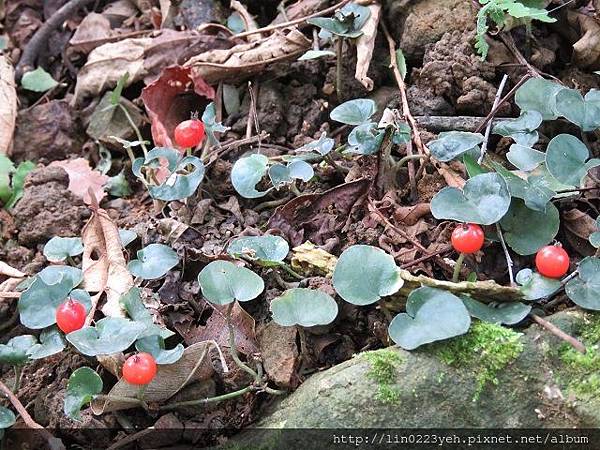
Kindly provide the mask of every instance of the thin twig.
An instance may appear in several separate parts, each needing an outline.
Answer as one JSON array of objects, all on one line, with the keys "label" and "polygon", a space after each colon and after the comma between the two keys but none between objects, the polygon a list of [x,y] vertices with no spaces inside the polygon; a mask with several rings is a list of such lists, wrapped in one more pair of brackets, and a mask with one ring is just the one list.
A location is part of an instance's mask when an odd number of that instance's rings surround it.
[{"label": "thin twig", "polygon": [[5,384],[0,381],[0,391],[6,396],[20,416],[27,427],[34,430],[38,430],[41,435],[45,438],[52,450],[65,450],[65,447],[61,440],[57,438],[34,420],[20,401],[16,396]]},{"label": "thin twig", "polygon": [[401,269],[407,269],[427,260],[441,255],[445,253],[447,253],[453,250],[452,246],[448,246],[444,248],[433,253],[426,255],[423,256],[410,262],[411,263],[406,263],[400,266]]},{"label": "thin twig", "polygon": [[571,345],[574,349],[583,354],[586,354],[586,349],[582,342],[564,332],[553,324],[535,314],[530,314],[530,317],[537,323],[553,334]]},{"label": "thin twig", "polygon": [[497,233],[501,243],[505,256],[507,263],[510,285],[514,286],[513,263],[513,261],[511,257],[504,238],[500,225],[496,222],[496,227]]},{"label": "thin twig", "polygon": [[160,411],[178,409],[176,408],[183,407],[196,406],[223,401],[238,397],[256,389],[252,386],[247,386],[245,388],[225,394],[213,397],[172,403],[159,407]]},{"label": "thin twig", "polygon": [[37,62],[38,56],[44,46],[48,44],[50,35],[54,30],[58,28],[75,12],[81,8],[93,2],[93,0],[71,0],[59,9],[40,27],[29,41],[25,47],[15,70],[15,78],[19,81],[24,73],[34,69]]},{"label": "thin twig", "polygon": [[[483,143],[482,142],[479,158],[477,162],[481,165],[483,161],[486,152],[490,134],[492,126],[492,122],[493,121],[489,120],[485,131]],[[492,111],[496,109],[501,99],[502,93],[508,79],[508,75],[504,74],[497,91],[492,108]]]},{"label": "thin twig", "polygon": [[242,38],[250,35],[257,34],[262,34],[270,32],[278,29],[285,28],[305,22],[309,19],[326,15],[332,13],[341,8],[352,0],[343,0],[335,5],[323,10],[301,18],[286,22],[261,28],[254,30],[250,30],[234,35],[229,38],[231,40]]}]

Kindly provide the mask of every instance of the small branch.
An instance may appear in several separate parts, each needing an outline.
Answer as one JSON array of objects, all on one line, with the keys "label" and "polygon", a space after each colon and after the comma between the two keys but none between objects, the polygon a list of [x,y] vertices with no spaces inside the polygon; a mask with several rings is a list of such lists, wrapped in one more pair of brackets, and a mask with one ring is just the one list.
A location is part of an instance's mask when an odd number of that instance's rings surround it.
[{"label": "small branch", "polygon": [[447,253],[453,250],[452,246],[447,246],[447,247],[430,254],[426,255],[423,256],[410,262],[411,263],[406,263],[400,266],[401,269],[407,269],[427,260],[435,257],[439,257],[441,255],[445,253]]},{"label": "small branch", "polygon": [[250,35],[257,34],[262,34],[273,31],[278,29],[285,28],[305,22],[309,19],[326,15],[332,13],[341,8],[352,0],[344,0],[331,7],[318,12],[295,20],[272,25],[254,30],[247,31],[234,35],[229,38],[231,40],[242,38]]},{"label": "small branch", "polygon": [[574,349],[583,354],[587,353],[584,345],[580,341],[564,332],[553,324],[547,321],[539,316],[535,314],[530,314],[530,317],[537,323],[553,334],[566,342],[571,345]]},{"label": "small branch", "polygon": [[65,447],[61,440],[55,437],[47,430],[36,422],[34,420],[20,401],[10,389],[5,384],[0,381],[0,391],[6,396],[20,416],[27,427],[31,429],[36,430],[44,437],[52,450],[65,450]]},{"label": "small branch", "polygon": [[[491,119],[488,123],[485,131],[484,140],[482,144],[479,158],[477,162],[481,165],[483,161],[486,152],[492,125]],[[502,93],[508,79],[508,75],[504,74],[497,91],[492,108],[492,111],[496,109],[501,99]]]},{"label": "small branch", "polygon": [[33,70],[37,62],[38,56],[42,50],[48,43],[51,33],[62,25],[73,13],[89,4],[93,3],[93,0],[70,0],[54,13],[36,32],[26,45],[20,58],[15,70],[15,78],[19,82],[24,73]]},{"label": "small branch", "polygon": [[336,53],[336,82],[335,80],[336,87],[336,91],[337,99],[340,103],[342,100],[342,81],[343,77],[342,75],[343,69],[343,65],[342,61],[343,55],[344,41],[342,37],[338,37],[337,41],[335,45]]},{"label": "small branch", "polygon": [[496,227],[497,233],[499,238],[506,258],[509,277],[511,287],[514,286],[513,263],[512,259],[503,236],[503,234],[499,224],[497,222]]},{"label": "small branch", "polygon": [[[128,122],[133,129],[136,135],[145,156],[147,156],[148,151],[143,138],[139,129],[136,125],[128,111],[126,107],[119,102],[118,106],[124,114]],[[131,160],[131,154],[129,154],[130,158]],[[132,163],[133,165],[133,158]]]},{"label": "small branch", "polygon": [[410,161],[424,159],[428,158],[429,157],[427,155],[419,154],[416,155],[408,155],[400,159],[396,165],[397,170],[398,169],[400,168]]}]

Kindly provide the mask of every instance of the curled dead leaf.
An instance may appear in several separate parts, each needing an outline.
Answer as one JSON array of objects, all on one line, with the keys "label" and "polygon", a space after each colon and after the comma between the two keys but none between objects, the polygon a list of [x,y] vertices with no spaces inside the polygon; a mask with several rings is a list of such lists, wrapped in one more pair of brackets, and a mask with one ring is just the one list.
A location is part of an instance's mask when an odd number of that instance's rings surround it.
[{"label": "curled dead leaf", "polygon": [[14,68],[5,55],[0,55],[0,154],[10,154],[12,139],[16,121],[17,113],[17,98],[15,80]]},{"label": "curled dead leaf", "polygon": [[375,3],[367,7],[371,10],[369,18],[361,30],[363,33],[357,40],[356,44],[357,56],[357,60],[355,73],[355,77],[368,91],[372,91],[374,86],[373,80],[367,76],[370,65],[372,59],[376,36],[382,8],[380,4]]},{"label": "curled dead leaf", "polygon": [[[258,29],[258,26],[252,15],[251,15],[243,4],[236,0],[231,0],[230,4],[230,8],[238,13],[244,23],[244,28],[246,31],[250,31]],[[262,39],[262,35],[259,33],[247,36],[249,42],[257,41]]]},{"label": "curled dead leaf", "polygon": [[305,274],[316,274],[328,276],[332,276],[335,266],[337,262],[337,258],[324,250],[315,246],[314,244],[308,241],[292,249],[291,265],[293,269],[301,272]]},{"label": "curled dead leaf", "polygon": [[569,24],[579,30],[581,36],[579,40],[573,44],[573,62],[582,68],[596,69],[600,68],[600,25],[593,16],[589,16],[569,9],[567,17]]},{"label": "curled dead leaf", "polygon": [[[152,382],[147,385],[144,394],[144,400],[149,403],[154,402],[160,403],[169,399],[187,385],[196,382],[201,382],[209,380],[214,371],[211,360],[210,349],[219,347],[212,341],[206,341],[197,343],[186,348],[182,356],[177,362],[167,365],[159,365],[157,373]],[[114,400],[94,400],[91,405],[93,413],[97,415],[108,412],[131,408],[138,406],[130,402]],[[113,387],[107,395],[111,397],[136,398],[139,392],[139,387],[129,384],[121,378]]]},{"label": "curled dead leaf", "polygon": [[106,196],[104,189],[109,177],[91,168],[88,161],[84,157],[71,160],[63,161],[54,161],[49,166],[57,166],[63,168],[67,173],[69,177],[69,181],[68,190],[77,196],[83,199],[86,204],[91,204],[92,200],[89,193],[90,188],[93,193],[95,199],[99,201]]},{"label": "curled dead leaf", "polygon": [[238,81],[242,78],[248,77],[263,70],[270,63],[281,62],[291,59],[303,53],[310,48],[311,42],[297,29],[282,31],[277,31],[268,37],[259,41],[249,43],[239,44],[227,50],[213,50],[202,53],[190,59],[184,66],[191,67],[194,75],[202,78],[207,82],[213,84],[227,80],[233,80]]},{"label": "curled dead leaf", "polygon": [[26,274],[2,261],[0,261],[0,275],[15,278],[22,278],[26,276]]},{"label": "curled dead leaf", "polygon": [[[84,288],[89,292],[99,293],[93,298],[96,304],[101,294],[106,291],[106,302],[102,309],[103,314],[112,317],[124,317],[125,314],[119,300],[121,296],[128,292],[133,285],[133,277],[127,269],[122,245],[117,227],[112,221],[104,209],[93,208],[92,215],[82,230],[82,238],[84,249],[82,260],[82,267],[84,279]],[[91,321],[93,310],[87,319],[87,324]]]}]

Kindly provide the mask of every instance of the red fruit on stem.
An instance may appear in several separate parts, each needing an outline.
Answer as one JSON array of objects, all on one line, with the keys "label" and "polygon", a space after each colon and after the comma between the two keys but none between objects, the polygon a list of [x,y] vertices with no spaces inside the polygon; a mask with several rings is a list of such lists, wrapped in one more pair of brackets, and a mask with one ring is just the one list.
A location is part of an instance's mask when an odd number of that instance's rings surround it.
[{"label": "red fruit on stem", "polygon": [[129,357],[125,362],[122,369],[123,377],[128,383],[135,385],[145,385],[151,383],[157,372],[157,366],[154,357],[148,353],[139,353]]},{"label": "red fruit on stem", "polygon": [[535,260],[536,268],[541,275],[551,278],[560,278],[568,272],[570,264],[570,259],[568,254],[561,246],[549,245],[544,247],[543,247],[537,252]]},{"label": "red fruit on stem", "polygon": [[201,143],[205,135],[205,130],[204,125],[201,120],[196,119],[192,119],[181,122],[174,130],[174,136],[176,144],[181,148],[194,148]]},{"label": "red fruit on stem", "polygon": [[70,298],[67,301],[58,306],[56,313],[56,321],[58,328],[66,334],[73,332],[83,327],[86,317],[86,313],[85,306],[81,303]]},{"label": "red fruit on stem", "polygon": [[451,239],[452,246],[457,252],[467,254],[475,253],[481,249],[484,243],[484,233],[481,227],[476,224],[461,224],[455,228],[452,234]]}]

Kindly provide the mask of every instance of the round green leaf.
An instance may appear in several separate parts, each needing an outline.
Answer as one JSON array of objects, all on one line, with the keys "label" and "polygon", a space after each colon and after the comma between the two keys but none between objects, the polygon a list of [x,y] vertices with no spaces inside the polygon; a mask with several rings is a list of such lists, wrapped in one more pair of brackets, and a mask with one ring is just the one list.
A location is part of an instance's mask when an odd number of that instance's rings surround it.
[{"label": "round green leaf", "polygon": [[560,289],[561,285],[560,281],[558,280],[545,277],[538,273],[527,268],[519,271],[515,278],[520,287],[519,288],[526,300],[537,300],[548,297],[559,289]]},{"label": "round green leaf", "polygon": [[532,146],[539,138],[538,134],[535,130],[539,127],[542,121],[542,115],[537,111],[522,111],[518,119],[511,119],[499,122],[494,127],[493,132],[500,135],[513,138],[517,144],[525,146]]},{"label": "round green leaf", "polygon": [[39,338],[40,342],[32,346],[28,351],[29,357],[32,359],[42,359],[60,352],[66,347],[66,343],[62,335],[57,328],[53,326],[42,331]]},{"label": "round green leaf", "polygon": [[378,129],[376,123],[368,122],[355,127],[350,133],[348,139],[348,147],[347,151],[351,153],[356,153],[364,155],[370,155],[375,153],[379,150],[385,134],[383,131]]},{"label": "round green leaf", "polygon": [[350,125],[359,125],[369,120],[376,111],[376,105],[374,101],[369,99],[355,99],[346,102],[338,106],[331,111],[330,118],[335,121]]},{"label": "round green leaf", "polygon": [[336,56],[335,52],[326,50],[309,50],[297,59],[300,61],[317,59],[324,57],[331,57]]},{"label": "round green leaf", "polygon": [[33,329],[38,329],[45,328],[54,324],[55,320],[56,309],[69,295],[73,288],[80,284],[83,278],[82,271],[77,268],[66,266],[49,266],[41,271],[33,280],[30,286],[22,293],[18,303],[21,323],[27,327]]},{"label": "round green leaf", "polygon": [[436,219],[446,219],[485,225],[490,225],[500,220],[508,211],[510,204],[510,195],[505,180],[498,173],[486,173],[474,176],[467,181],[462,191],[453,187],[446,187],[436,194],[431,202],[431,212]]},{"label": "round green leaf", "polygon": [[322,156],[324,156],[331,152],[335,144],[335,140],[327,137],[325,132],[323,132],[318,140],[313,141],[296,150],[298,152],[312,152],[314,151],[318,153]]},{"label": "round green leaf", "polygon": [[562,89],[556,95],[556,106],[557,112],[571,122],[579,126],[584,131],[593,131],[600,126],[600,91],[595,89],[590,90],[584,98],[578,90],[574,89]]},{"label": "round green leaf", "polygon": [[400,275],[400,271],[393,258],[381,249],[366,245],[355,245],[348,248],[340,255],[333,274],[333,286],[337,293],[347,302],[357,305],[366,305],[376,302],[382,297],[394,294],[402,287],[404,282]]},{"label": "round green leaf", "polygon": [[531,306],[519,302],[507,303],[499,303],[495,305],[485,304],[466,296],[461,298],[472,317],[474,317],[483,321],[498,324],[514,325],[520,322],[528,315],[531,310]]},{"label": "round green leaf", "polygon": [[535,211],[527,207],[521,199],[514,198],[508,213],[502,219],[500,224],[504,232],[504,236],[507,244],[516,252],[521,255],[529,255],[535,253],[542,247],[552,241],[558,232],[560,222],[559,213],[557,209],[552,203],[548,203],[545,212]]},{"label": "round green leaf", "polygon": [[18,366],[26,364],[29,360],[28,351],[37,343],[37,339],[31,335],[22,335],[14,337],[7,342],[7,344],[0,344],[0,363],[13,366]]},{"label": "round green leaf", "polygon": [[389,335],[394,342],[406,350],[412,350],[422,345],[437,341],[446,339],[465,334],[469,329],[471,321],[469,313],[461,299],[446,291],[429,287],[422,287],[412,291],[407,298],[406,313],[398,314],[389,325]]},{"label": "round green leaf", "polygon": [[152,335],[137,340],[135,344],[136,349],[140,352],[150,353],[155,359],[157,364],[162,365],[172,364],[179,360],[183,354],[184,348],[182,344],[177,344],[177,346],[170,350],[166,350],[164,340],[160,335]]},{"label": "round green leaf", "polygon": [[[158,186],[149,185],[148,189],[152,197],[159,200],[170,201],[184,199],[195,193],[203,178],[205,173],[205,166],[199,158],[192,156],[186,156],[177,165],[175,169],[164,183]],[[192,170],[188,172],[187,166],[193,166]],[[187,173],[180,173],[185,170]]]},{"label": "round green leaf", "polygon": [[558,92],[565,88],[561,85],[541,78],[531,78],[522,85],[517,91],[515,95],[515,103],[524,111],[538,111],[542,116],[543,120],[552,120],[557,118],[558,114],[556,110],[556,97]]},{"label": "round green leaf", "polygon": [[136,231],[124,229],[119,229],[118,231],[121,242],[123,247],[125,247],[135,240],[137,237]]},{"label": "round green leaf", "polygon": [[128,269],[135,277],[140,277],[144,279],[156,279],[163,276],[180,262],[176,252],[168,246],[161,244],[151,244],[137,252],[137,259],[129,262]]},{"label": "round green leaf", "polygon": [[25,89],[36,92],[45,92],[53,88],[58,85],[58,82],[52,78],[52,76],[42,68],[38,66],[38,68],[32,71],[26,72],[22,77],[21,82],[21,86]]},{"label": "round green leaf", "polygon": [[16,417],[14,413],[9,409],[3,406],[0,406],[0,430],[2,430],[8,428],[13,425],[16,421]]},{"label": "round green leaf", "polygon": [[466,152],[476,147],[483,142],[484,137],[481,133],[476,133],[457,131],[453,131],[449,132],[444,132],[440,133],[437,139],[428,143],[428,146],[433,156],[440,161],[446,162],[454,159],[460,156]]},{"label": "round green leaf", "polygon": [[140,289],[136,287],[132,287],[129,291],[120,297],[119,301],[131,319],[145,326],[145,331],[139,334],[138,338],[140,338],[154,335],[158,335],[165,339],[173,335],[174,333],[167,329],[159,326],[155,324],[152,315],[143,303],[141,299],[141,293]]},{"label": "round green leaf", "polygon": [[252,154],[252,155],[238,159],[233,166],[231,173],[231,177],[232,185],[239,194],[246,198],[257,198],[262,197],[267,194],[269,190],[263,191],[256,190],[256,186],[266,174],[269,160],[266,156],[259,154]]},{"label": "round green leaf", "polygon": [[289,246],[286,240],[279,236],[273,235],[265,235],[261,236],[255,236],[241,237],[233,240],[228,247],[227,252],[233,256],[243,256],[266,263],[278,263],[284,260],[289,251]]},{"label": "round green leaf", "polygon": [[596,311],[600,310],[600,279],[600,258],[592,257],[587,257],[581,261],[578,270],[578,276],[567,283],[565,287],[565,291],[567,295],[574,303],[583,308]]},{"label": "round green leaf", "polygon": [[280,164],[274,164],[269,169],[269,176],[273,185],[278,188],[285,184],[293,182],[296,179],[300,179],[305,182],[308,182],[314,175],[314,171],[311,165],[301,160],[295,160],[288,163],[287,166]]},{"label": "round green leaf", "polygon": [[264,283],[262,278],[249,269],[243,267],[239,267],[230,262],[224,261],[214,261],[209,264],[202,270],[198,276],[198,280],[204,297],[209,301],[215,304],[222,305],[228,304],[234,301],[248,301],[257,297],[264,290]]},{"label": "round green leaf", "polygon": [[280,297],[273,299],[270,305],[274,321],[281,326],[289,326],[298,325],[306,327],[329,324],[335,320],[338,312],[338,308],[337,304],[333,298],[327,294],[321,291],[303,288],[296,288],[285,291]]},{"label": "round green leaf", "polygon": [[88,367],[82,367],[75,370],[69,378],[64,401],[64,413],[70,418],[76,420],[80,420],[80,411],[83,406],[91,401],[94,396],[102,392],[103,384],[102,379],[95,371]]},{"label": "round green leaf", "polygon": [[87,326],[66,335],[67,340],[76,347],[79,352],[88,356],[96,356],[102,354],[110,354],[123,351],[130,347],[135,341],[146,329],[146,325],[141,323],[122,318],[106,317],[97,322],[95,327]]},{"label": "round green leaf", "polygon": [[79,255],[83,253],[83,248],[82,239],[78,237],[71,237],[67,238],[61,237],[54,237],[48,241],[44,247],[43,252],[44,256],[51,262],[61,262],[70,257]]},{"label": "round green leaf", "polygon": [[546,153],[546,165],[548,170],[552,176],[562,183],[577,186],[581,184],[589,169],[594,167],[600,165],[600,159],[592,159],[586,163],[586,161],[589,157],[589,152],[585,144],[574,136],[567,134],[560,134],[552,139],[548,145]]},{"label": "round green leaf", "polygon": [[506,156],[509,162],[510,162],[516,167],[524,171],[530,171],[536,168],[544,161],[546,156],[544,153],[524,145],[516,144],[512,144]]}]

